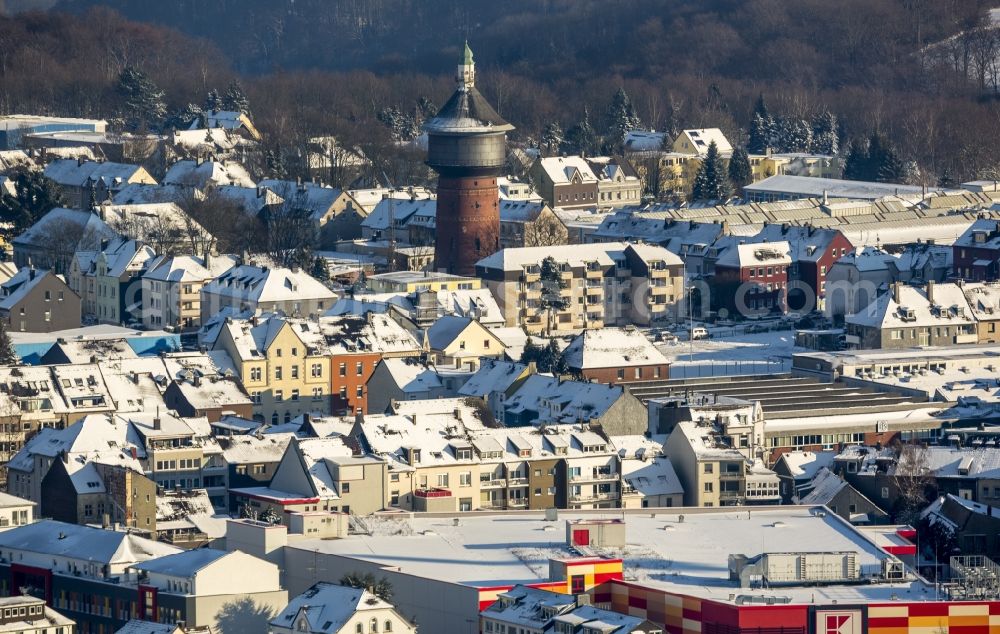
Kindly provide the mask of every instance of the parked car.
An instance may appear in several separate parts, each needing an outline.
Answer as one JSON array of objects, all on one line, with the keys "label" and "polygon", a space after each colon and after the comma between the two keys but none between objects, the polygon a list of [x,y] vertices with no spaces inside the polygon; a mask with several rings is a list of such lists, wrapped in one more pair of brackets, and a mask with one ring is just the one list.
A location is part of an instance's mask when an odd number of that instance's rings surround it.
[{"label": "parked car", "polygon": [[707,329],[703,327],[695,327],[691,329],[690,336],[692,340],[708,339],[712,336]]}]

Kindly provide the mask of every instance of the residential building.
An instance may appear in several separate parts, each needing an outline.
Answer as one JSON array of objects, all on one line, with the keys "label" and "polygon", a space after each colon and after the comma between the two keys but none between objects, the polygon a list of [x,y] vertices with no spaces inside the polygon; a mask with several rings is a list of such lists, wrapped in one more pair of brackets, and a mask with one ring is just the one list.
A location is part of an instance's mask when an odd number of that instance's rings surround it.
[{"label": "residential building", "polygon": [[654,380],[665,380],[669,378],[669,361],[649,340],[644,333],[632,327],[618,328],[606,327],[585,330],[574,338],[563,352],[563,360],[571,373],[585,380],[615,385]]},{"label": "residential building", "polygon": [[502,341],[475,318],[453,315],[444,315],[435,321],[425,332],[424,337],[426,350],[429,358],[436,366],[443,367],[467,368],[472,371],[477,370],[482,358],[503,358],[505,346]]},{"label": "residential building", "polygon": [[994,281],[1000,278],[1000,222],[992,218],[978,218],[953,244],[954,276],[969,281]]},{"label": "residential building", "polygon": [[200,372],[192,374],[190,378],[183,376],[171,381],[163,392],[164,404],[184,418],[204,418],[211,422],[217,422],[224,416],[231,415],[252,418],[254,407],[253,401],[232,373],[231,368],[226,368],[230,375],[213,375],[203,377]]},{"label": "residential building", "polygon": [[[612,242],[586,249],[570,245],[505,249],[477,263],[477,271],[500,305],[508,326],[522,326],[531,334],[548,330],[569,330],[617,325],[649,325],[667,319],[675,313],[684,293],[681,259],[665,249],[649,245]],[[542,261],[551,256],[558,265],[563,286],[559,293],[569,301],[563,310],[549,314],[542,304],[543,281],[540,276]]]},{"label": "residential building", "polygon": [[820,469],[832,466],[835,457],[837,452],[833,450],[821,451],[812,451],[794,450],[783,453],[771,467],[781,480],[781,487],[782,503],[791,504],[793,499],[801,499],[813,490],[813,483]]},{"label": "residential building", "polygon": [[[641,508],[666,508],[683,506],[684,500],[683,488],[669,458],[660,454],[659,450],[643,447],[631,452],[626,450],[625,456],[621,456],[621,507],[626,509]],[[621,450],[625,448],[620,440],[624,437],[612,437],[613,444]]]},{"label": "residential building", "polygon": [[477,290],[482,288],[482,281],[476,277],[462,276],[442,272],[424,271],[398,271],[379,274],[369,277],[366,281],[369,290],[374,293],[399,293],[410,294],[426,290],[437,291]]},{"label": "residential building", "polygon": [[530,170],[531,177],[540,195],[550,207],[563,209],[579,209],[637,204],[641,198],[642,186],[640,178],[634,167],[624,157],[591,157],[570,156],[566,157],[539,157]]},{"label": "residential building", "polygon": [[142,166],[100,161],[89,161],[81,159],[57,159],[52,161],[45,167],[44,175],[56,183],[70,206],[77,209],[90,210],[105,200],[109,199],[125,185],[140,183],[156,185],[156,181]]},{"label": "residential building", "polygon": [[797,499],[796,503],[806,506],[824,506],[850,523],[860,525],[888,523],[888,514],[882,509],[828,468],[824,467],[819,470],[811,485],[811,491],[803,497]]},{"label": "residential building", "polygon": [[47,606],[45,599],[25,594],[21,596],[12,596],[0,598],[0,633],[7,634],[73,634],[77,631],[75,622]]},{"label": "residential building", "polygon": [[85,458],[82,462],[77,458],[76,464],[70,464],[66,458],[54,460],[41,482],[41,498],[40,511],[43,517],[73,524],[99,524],[106,527],[114,525],[135,529],[141,534],[153,536],[156,530],[156,499],[157,483],[143,474],[142,469],[138,465],[120,464],[122,459],[102,465],[99,458],[89,461]]},{"label": "residential building", "polygon": [[31,266],[41,269],[49,269],[58,274],[66,274],[70,269],[71,262],[78,251],[91,251],[99,248],[102,241],[117,237],[116,232],[97,214],[87,211],[57,207],[51,210],[25,231],[13,239],[14,262],[19,269]]},{"label": "residential building", "polygon": [[773,312],[785,312],[787,308],[788,286],[788,269],[792,262],[789,243],[785,241],[769,243],[735,243],[720,254],[715,264],[715,271],[710,283],[711,298],[709,304],[715,310],[720,311],[724,309],[731,315],[763,315]]},{"label": "residential building", "polygon": [[454,397],[474,372],[466,368],[443,368],[425,365],[415,358],[386,358],[378,363],[368,380],[365,391],[367,395],[367,411],[373,413],[381,413],[387,410],[394,401],[423,400]]},{"label": "residential building", "polygon": [[478,371],[469,378],[459,390],[459,395],[462,396],[482,399],[486,403],[496,420],[503,420],[505,407],[507,398],[514,393],[523,381],[537,372],[533,366],[514,362],[489,359],[484,359],[481,363]]},{"label": "residential building", "polygon": [[6,493],[0,493],[0,530],[32,523],[35,519],[35,509],[37,505],[35,502]]},{"label": "residential building", "polygon": [[417,628],[398,613],[392,605],[368,590],[322,582],[316,584],[291,600],[287,606],[269,622],[270,634],[355,634],[359,632],[416,634]]},{"label": "residential building", "polygon": [[549,375],[531,374],[505,399],[503,423],[509,427],[538,426],[556,424],[587,424],[600,429],[610,436],[643,434],[647,428],[647,416],[645,406],[623,386],[613,386],[595,382],[564,380]]},{"label": "residential building", "polygon": [[142,284],[140,279],[147,262],[156,256],[154,249],[139,240],[121,238],[102,241],[96,251],[78,251],[73,260],[68,276],[69,286],[82,297],[83,316],[102,322],[114,324],[138,322],[142,305]]},{"label": "residential building", "polygon": [[994,284],[973,283],[961,285],[961,287],[977,326],[977,344],[991,344],[1000,343],[1000,293],[1000,286]]},{"label": "residential building", "polygon": [[895,282],[889,291],[878,296],[867,306],[856,314],[847,316],[845,322],[848,343],[855,345],[860,348],[901,349],[919,346],[945,346],[959,344],[973,344],[978,342],[976,319],[961,288],[953,284],[936,284],[930,281],[923,287],[905,285]]},{"label": "residential building", "polygon": [[218,277],[237,264],[236,257],[226,255],[214,256],[210,255],[202,256],[184,255],[180,256],[159,256],[147,262],[141,277],[142,322],[148,328],[176,328],[187,331],[199,328],[201,324],[201,289],[208,282]]},{"label": "residential building", "polygon": [[722,398],[710,402],[678,402],[679,420],[670,432],[664,447],[680,479],[684,492],[684,505],[705,507],[780,503],[779,477],[765,466],[764,421],[760,404]]},{"label": "residential building", "polygon": [[255,188],[256,184],[245,168],[241,164],[231,161],[204,160],[197,158],[177,161],[168,168],[162,183],[168,185],[175,185],[203,192],[212,187],[227,186],[237,186]]},{"label": "residential building", "polygon": [[870,304],[877,295],[888,290],[894,282],[910,283],[943,282],[952,274],[953,247],[924,242],[907,245],[902,251],[889,252],[880,246],[868,246],[859,249],[849,250],[829,267],[827,277],[828,291],[825,312],[838,321],[847,315],[857,313]]},{"label": "residential building", "polygon": [[317,315],[322,314],[333,305],[336,295],[328,288],[314,278],[297,268],[270,268],[243,264],[232,268],[216,278],[204,284],[201,290],[201,319],[203,324],[224,308],[229,307],[235,311],[256,310],[263,312],[280,312],[291,317]]},{"label": "residential building", "polygon": [[720,129],[716,128],[707,129],[692,129],[682,130],[671,146],[673,151],[681,154],[697,156],[704,159],[711,143],[715,143],[721,157],[726,159],[730,158],[734,149]]},{"label": "residential building", "polygon": [[33,266],[21,269],[0,286],[0,316],[9,331],[29,332],[50,332],[81,327],[81,300],[79,295],[70,288],[62,277],[46,270],[36,270]]},{"label": "residential building", "polygon": [[1000,507],[974,502],[968,499],[950,493],[940,497],[921,512],[921,516],[933,524],[940,522],[951,529],[957,548],[963,553],[974,553],[985,556],[994,561],[1000,558],[1000,546],[993,537],[1000,533]]},{"label": "residential building", "polygon": [[332,249],[340,240],[352,240],[362,237],[362,224],[369,212],[356,201],[348,191],[326,186],[312,182],[301,182],[266,179],[258,183],[282,197],[288,207],[306,212],[314,226],[319,247],[325,249]]},{"label": "residential building", "polygon": [[247,320],[228,319],[222,324],[214,341],[210,343],[212,349],[225,351],[235,361],[235,372],[254,405],[254,415],[274,425],[289,421],[294,417],[314,411],[330,414],[331,402],[330,396],[331,382],[330,354],[325,347],[317,344],[316,337],[320,336],[312,322],[289,320],[274,314]]},{"label": "residential building", "polygon": [[500,248],[526,247],[565,244],[569,242],[569,234],[564,222],[548,205],[541,201],[525,200],[500,200]]},{"label": "residential building", "polygon": [[259,132],[255,127],[247,114],[242,112],[211,109],[192,122],[190,129],[195,130],[199,129],[210,130],[220,129],[229,132],[234,132],[247,139],[260,142],[262,138]]}]

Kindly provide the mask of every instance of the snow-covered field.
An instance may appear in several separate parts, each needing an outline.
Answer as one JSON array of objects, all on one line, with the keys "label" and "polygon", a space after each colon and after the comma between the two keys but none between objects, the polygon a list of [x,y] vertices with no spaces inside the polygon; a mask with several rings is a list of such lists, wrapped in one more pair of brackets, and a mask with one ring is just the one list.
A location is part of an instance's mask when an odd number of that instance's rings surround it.
[{"label": "snow-covered field", "polygon": [[726,336],[727,330],[712,334],[713,338],[689,342],[683,341],[675,343],[659,344],[658,348],[672,363],[670,372],[673,378],[746,374],[762,374],[789,371],[791,364],[791,355],[796,352],[803,352],[807,349],[794,346],[794,330],[787,330]]}]

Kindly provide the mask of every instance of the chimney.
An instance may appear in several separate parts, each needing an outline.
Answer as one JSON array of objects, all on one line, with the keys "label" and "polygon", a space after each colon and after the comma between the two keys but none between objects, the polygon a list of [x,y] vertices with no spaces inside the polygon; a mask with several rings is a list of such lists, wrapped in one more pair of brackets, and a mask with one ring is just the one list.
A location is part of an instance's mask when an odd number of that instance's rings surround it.
[{"label": "chimney", "polygon": [[84,157],[83,156],[79,156],[77,160],[78,166],[79,167],[83,165],[86,162]]},{"label": "chimney", "polygon": [[901,283],[897,281],[893,283],[892,290],[892,294],[893,300],[896,304],[900,304],[900,293]]},{"label": "chimney", "polygon": [[824,206],[829,204],[828,190],[824,189],[823,192],[823,204]]},{"label": "chimney", "polygon": [[162,422],[160,416],[159,407],[157,407],[156,414],[153,420],[153,429],[159,431],[162,427]]},{"label": "chimney", "polygon": [[934,289],[934,284],[935,284],[933,280],[929,280],[926,285],[926,291],[927,299],[929,304],[934,304],[934,299],[933,295]]}]

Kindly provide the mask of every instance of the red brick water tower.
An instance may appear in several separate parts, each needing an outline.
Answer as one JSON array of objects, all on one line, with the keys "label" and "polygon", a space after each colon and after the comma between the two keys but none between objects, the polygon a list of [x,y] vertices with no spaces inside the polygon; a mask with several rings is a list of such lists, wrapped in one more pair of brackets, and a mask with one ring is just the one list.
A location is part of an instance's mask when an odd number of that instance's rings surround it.
[{"label": "red brick water tower", "polygon": [[499,250],[499,193],[497,178],[501,175],[506,156],[506,133],[514,128],[493,109],[475,87],[475,69],[472,52],[466,43],[456,78],[458,89],[436,115],[425,124],[424,129],[428,135],[428,163],[438,174],[435,251],[435,266],[437,270],[460,275],[474,275],[477,261]]}]

